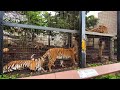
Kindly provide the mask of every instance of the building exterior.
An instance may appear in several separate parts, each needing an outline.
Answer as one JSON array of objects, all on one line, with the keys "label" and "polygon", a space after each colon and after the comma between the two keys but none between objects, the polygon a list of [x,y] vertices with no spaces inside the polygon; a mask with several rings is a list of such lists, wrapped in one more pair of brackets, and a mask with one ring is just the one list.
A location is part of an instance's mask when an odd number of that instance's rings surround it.
[{"label": "building exterior", "polygon": [[105,25],[108,29],[108,33],[111,34],[117,35],[117,11],[103,11],[98,13],[99,24],[97,25]]}]

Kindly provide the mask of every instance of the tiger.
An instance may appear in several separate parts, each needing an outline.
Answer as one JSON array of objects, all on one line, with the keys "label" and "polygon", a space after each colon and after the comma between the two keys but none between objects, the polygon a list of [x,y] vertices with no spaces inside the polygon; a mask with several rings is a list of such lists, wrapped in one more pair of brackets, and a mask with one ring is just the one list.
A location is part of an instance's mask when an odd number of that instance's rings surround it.
[{"label": "tiger", "polygon": [[[45,54],[41,57],[42,59],[46,60],[47,57],[49,61],[48,62],[48,66],[49,72],[53,72],[52,71],[51,67],[54,66],[55,66],[54,63],[57,59],[66,59],[71,58],[73,63],[75,64],[73,65],[77,65],[77,64],[75,60],[75,55],[74,48],[67,48],[69,49],[63,48],[52,48],[48,50],[47,50]],[[63,61],[61,61],[61,65],[64,66],[63,63]]]},{"label": "tiger", "polygon": [[26,68],[27,68],[32,71],[39,71],[43,70],[41,71],[46,72],[46,70],[44,70],[43,66],[42,68],[44,61],[44,60],[40,58],[39,59],[35,61],[36,60],[15,60],[10,62],[3,67],[3,73],[10,72],[17,70],[22,70]]},{"label": "tiger", "polygon": [[108,33],[108,28],[107,27],[103,25],[99,25],[98,27],[90,30],[86,30],[92,32],[104,33]]},{"label": "tiger", "polygon": [[[31,60],[37,61],[39,59],[34,56],[37,54],[32,54],[31,56]],[[61,67],[65,67],[64,64],[63,60],[60,60],[60,65]],[[57,57],[57,59],[62,59],[62,57]],[[53,65],[54,67],[56,66],[54,65]]]}]

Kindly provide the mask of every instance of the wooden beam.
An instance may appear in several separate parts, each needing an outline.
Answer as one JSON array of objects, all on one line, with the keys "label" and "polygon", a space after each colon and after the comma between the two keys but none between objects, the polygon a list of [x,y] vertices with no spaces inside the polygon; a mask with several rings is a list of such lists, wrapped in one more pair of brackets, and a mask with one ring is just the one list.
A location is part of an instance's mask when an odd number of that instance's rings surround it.
[{"label": "wooden beam", "polygon": [[92,32],[86,31],[86,35],[90,35],[99,36],[103,36],[114,37],[116,35],[102,33]]}]

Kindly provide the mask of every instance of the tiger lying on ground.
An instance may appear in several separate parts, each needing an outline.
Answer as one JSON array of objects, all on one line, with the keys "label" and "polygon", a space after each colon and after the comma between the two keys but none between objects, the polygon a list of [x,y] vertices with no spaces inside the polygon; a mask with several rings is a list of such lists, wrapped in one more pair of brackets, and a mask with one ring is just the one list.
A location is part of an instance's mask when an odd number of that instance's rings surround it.
[{"label": "tiger lying on ground", "polygon": [[99,25],[98,27],[93,29],[87,30],[88,31],[93,32],[104,33],[108,33],[108,28],[107,27],[103,25]]},{"label": "tiger lying on ground", "polygon": [[[72,62],[76,65],[77,64],[75,60],[75,53],[74,48],[64,49],[66,48],[52,48],[46,51],[46,53],[40,58],[44,59],[48,58],[49,62],[48,63],[48,68],[50,72],[52,71],[51,67],[54,66],[55,66],[54,63],[57,59],[68,59],[68,58],[72,59]],[[63,66],[63,61],[61,61],[61,66]]]},{"label": "tiger lying on ground", "polygon": [[44,60],[39,58],[39,59],[35,61],[33,60],[18,60],[12,61],[7,64],[3,67],[3,73],[10,72],[17,70],[22,70],[26,68],[27,68],[32,71],[41,71],[41,70],[45,72],[47,72],[43,69],[42,65],[43,67]]}]

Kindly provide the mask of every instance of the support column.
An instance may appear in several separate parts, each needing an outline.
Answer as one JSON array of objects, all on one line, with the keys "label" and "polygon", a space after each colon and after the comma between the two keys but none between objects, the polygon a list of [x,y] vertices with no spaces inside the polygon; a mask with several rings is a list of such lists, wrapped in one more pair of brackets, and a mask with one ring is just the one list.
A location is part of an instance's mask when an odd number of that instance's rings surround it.
[{"label": "support column", "polygon": [[110,59],[111,61],[114,60],[114,38],[110,38]]},{"label": "support column", "polygon": [[117,61],[120,61],[120,11],[117,11]]},{"label": "support column", "polygon": [[86,66],[86,40],[85,29],[85,25],[86,23],[85,22],[86,18],[85,20],[86,16],[86,12],[85,11],[81,11],[80,14],[80,55],[79,53],[80,57],[79,55],[80,59],[80,66],[81,68],[85,68]]},{"label": "support column", "polygon": [[4,11],[0,11],[0,74],[4,73],[3,72],[3,32],[2,25],[3,19]]}]

